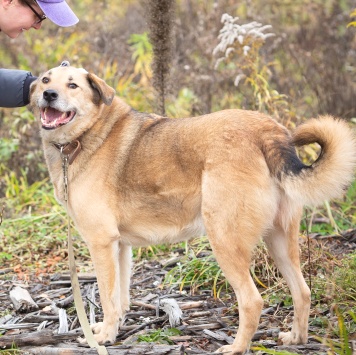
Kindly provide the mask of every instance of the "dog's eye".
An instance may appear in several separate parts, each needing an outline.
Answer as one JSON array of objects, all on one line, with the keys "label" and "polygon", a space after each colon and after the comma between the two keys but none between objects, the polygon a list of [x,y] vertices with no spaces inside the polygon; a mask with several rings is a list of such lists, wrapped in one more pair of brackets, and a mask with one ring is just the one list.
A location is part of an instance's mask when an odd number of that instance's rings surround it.
[{"label": "dog's eye", "polygon": [[67,86],[72,89],[75,89],[79,86],[74,83],[71,83]]},{"label": "dog's eye", "polygon": [[45,77],[43,78],[42,79],[43,84],[44,83],[48,83],[50,81],[49,78]]}]

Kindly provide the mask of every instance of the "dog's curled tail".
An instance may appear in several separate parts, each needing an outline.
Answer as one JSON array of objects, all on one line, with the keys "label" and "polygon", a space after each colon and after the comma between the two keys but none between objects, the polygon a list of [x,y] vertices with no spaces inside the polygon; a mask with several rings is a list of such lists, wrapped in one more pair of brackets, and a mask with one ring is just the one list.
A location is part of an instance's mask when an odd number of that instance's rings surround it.
[{"label": "dog's curled tail", "polygon": [[288,174],[284,175],[282,184],[286,194],[295,202],[299,202],[302,205],[318,205],[329,199],[341,197],[352,181],[353,179],[356,166],[356,138],[354,133],[345,121],[328,116],[322,116],[318,118],[310,120],[296,128],[292,136],[292,144],[297,147],[313,143],[318,143],[321,148],[320,157],[310,166],[303,166],[297,174]]}]

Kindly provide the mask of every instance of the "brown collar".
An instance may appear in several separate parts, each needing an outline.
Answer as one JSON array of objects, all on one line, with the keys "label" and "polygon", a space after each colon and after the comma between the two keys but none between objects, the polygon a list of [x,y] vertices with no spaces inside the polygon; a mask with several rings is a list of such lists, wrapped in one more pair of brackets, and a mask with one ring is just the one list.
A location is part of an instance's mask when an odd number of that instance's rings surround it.
[{"label": "brown collar", "polygon": [[71,142],[63,144],[52,142],[53,146],[57,149],[64,155],[68,156],[69,165],[70,164],[72,164],[74,160],[77,156],[81,150],[81,146],[80,141],[76,140]]}]

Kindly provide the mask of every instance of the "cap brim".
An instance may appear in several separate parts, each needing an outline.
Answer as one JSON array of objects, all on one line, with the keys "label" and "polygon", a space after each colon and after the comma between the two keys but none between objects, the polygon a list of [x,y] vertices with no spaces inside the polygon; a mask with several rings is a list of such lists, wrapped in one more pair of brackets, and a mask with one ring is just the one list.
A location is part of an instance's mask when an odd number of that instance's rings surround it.
[{"label": "cap brim", "polygon": [[68,4],[64,1],[56,3],[50,1],[50,3],[37,0],[38,5],[49,19],[58,26],[65,27],[71,26],[76,24],[79,20],[78,18],[70,8]]}]

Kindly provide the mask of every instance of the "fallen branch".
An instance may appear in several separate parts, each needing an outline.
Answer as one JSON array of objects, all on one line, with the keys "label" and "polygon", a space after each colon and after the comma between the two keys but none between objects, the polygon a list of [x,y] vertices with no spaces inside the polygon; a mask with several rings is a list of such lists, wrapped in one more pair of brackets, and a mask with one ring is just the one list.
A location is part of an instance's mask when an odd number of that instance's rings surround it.
[{"label": "fallen branch", "polygon": [[35,346],[55,344],[64,341],[73,340],[77,338],[81,334],[78,332],[59,334],[54,334],[52,330],[47,329],[41,331],[28,333],[9,335],[4,335],[0,337],[0,348],[4,349],[9,348],[15,345],[18,347],[27,346]]},{"label": "fallen branch", "polygon": [[253,337],[252,340],[255,341],[259,340],[263,338],[270,337],[277,337],[280,331],[280,329],[278,328],[270,328],[272,329],[260,330],[256,331],[256,332]]},{"label": "fallen branch", "polygon": [[161,322],[168,319],[168,316],[164,315],[166,316],[155,318],[154,320],[147,322],[146,322],[123,334],[118,336],[116,339],[117,340],[121,340],[126,339],[133,334],[134,334],[148,326],[148,325]]},{"label": "fallen branch", "polygon": [[[160,355],[179,355],[184,354],[184,351],[180,345],[168,346],[170,345],[144,344],[137,344],[135,345],[129,345],[111,346],[107,347],[108,355],[128,355],[126,354],[139,355],[151,354]],[[41,347],[39,348],[31,348],[30,350],[26,350],[28,354],[35,355],[80,355],[82,354],[97,355],[97,349],[92,349],[80,347],[63,348]]]}]

